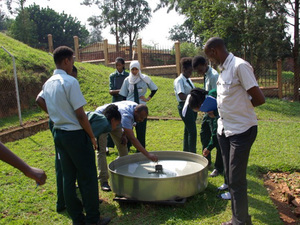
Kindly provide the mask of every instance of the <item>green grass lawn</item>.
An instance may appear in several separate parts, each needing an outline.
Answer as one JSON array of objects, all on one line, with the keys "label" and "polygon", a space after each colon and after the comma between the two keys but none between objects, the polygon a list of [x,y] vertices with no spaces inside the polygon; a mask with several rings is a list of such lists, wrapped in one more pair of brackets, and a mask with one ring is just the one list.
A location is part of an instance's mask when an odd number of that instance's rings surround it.
[{"label": "green grass lawn", "polygon": [[[248,181],[249,205],[250,213],[253,217],[253,224],[282,224],[277,211],[263,185],[262,174],[268,171],[300,171],[300,102],[281,101],[277,99],[267,99],[265,104],[255,109],[259,120],[259,129],[257,139],[252,148],[249,161],[248,172]],[[59,214],[55,212],[56,192],[54,164],[54,149],[52,136],[49,131],[44,131],[25,139],[6,144],[10,149],[31,165],[45,170],[48,176],[47,183],[43,186],[36,188],[35,183],[7,164],[0,162],[0,224],[72,224],[66,212]],[[221,200],[216,198],[216,188],[223,183],[223,178],[221,176],[214,178],[209,178],[208,188],[203,192],[187,199],[186,204],[179,206],[165,206],[142,204],[120,204],[112,200],[115,194],[100,192],[101,198],[105,200],[100,206],[100,210],[103,215],[112,217],[112,224],[203,224],[207,225],[214,224],[219,224],[231,218],[230,202]],[[108,76],[114,69],[99,65],[76,63],[81,89],[88,103],[84,110],[93,110],[97,107],[111,101],[108,91]],[[54,67],[51,57],[46,53],[36,50],[32,50],[27,46],[15,41],[0,34],[0,42],[16,56],[18,70],[25,72],[18,74],[26,76],[49,77]],[[161,120],[159,121],[148,121],[147,134],[147,151],[182,151],[183,127],[183,121]],[[151,77],[159,89],[155,96],[148,104],[150,116],[178,118],[177,104],[173,89],[173,79],[157,77]],[[39,120],[41,118],[47,118],[46,114],[37,109],[22,112],[23,122]],[[12,72],[9,57],[0,51],[0,63],[4,69],[0,69],[0,76],[7,76]],[[18,116],[0,119],[0,130],[18,125]],[[115,149],[108,158],[109,163],[118,156]],[[201,147],[199,139],[197,147],[199,155]],[[38,68],[41,72],[36,74],[34,68]],[[199,116],[198,127],[200,132],[200,122],[201,116]]]},{"label": "green grass lawn", "polygon": [[[22,175],[19,171],[0,161],[0,200],[0,224],[72,224],[66,212],[59,214],[55,212],[56,193],[54,163],[54,149],[52,137],[49,131],[44,131],[28,138],[5,144],[18,155],[27,161],[30,165],[42,168],[46,171],[48,177],[46,185],[36,188],[35,182]],[[259,122],[259,133],[256,141],[251,151],[248,168],[248,180],[249,208],[254,224],[283,224],[279,218],[278,212],[270,199],[261,179],[261,173],[269,170],[290,171],[300,170],[300,164],[299,144],[300,136],[299,132],[300,122],[295,123],[288,121],[279,122],[265,120]],[[114,194],[100,191],[100,197],[105,200],[100,206],[100,210],[103,215],[112,217],[112,224],[219,224],[230,219],[231,215],[230,202],[216,198],[216,188],[223,183],[222,175],[214,178],[209,178],[208,188],[203,192],[189,198],[184,205],[176,206],[163,206],[147,204],[120,204],[114,201]],[[182,121],[148,121],[147,136],[147,151],[181,151],[182,147],[183,125]],[[117,151],[113,150],[108,158],[109,163],[117,157]],[[198,155],[201,146],[198,139]],[[200,130],[200,122],[197,126]]]}]

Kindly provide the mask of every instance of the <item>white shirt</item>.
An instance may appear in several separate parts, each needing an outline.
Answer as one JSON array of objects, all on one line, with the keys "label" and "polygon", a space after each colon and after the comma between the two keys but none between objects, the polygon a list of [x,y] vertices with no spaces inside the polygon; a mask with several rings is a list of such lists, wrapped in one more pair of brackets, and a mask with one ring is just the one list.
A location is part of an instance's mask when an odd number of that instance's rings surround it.
[{"label": "white shirt", "polygon": [[[185,102],[185,100],[181,100],[179,97],[179,94],[182,93],[186,95],[190,94],[190,93],[193,87],[194,89],[195,87],[193,83],[190,78],[186,78],[183,74],[180,74],[174,81],[174,90],[176,98],[178,102]],[[189,81],[192,86],[192,88],[187,81],[188,79]]]},{"label": "white shirt", "polygon": [[218,109],[220,117],[218,121],[218,132],[221,136],[223,128],[226,137],[242,133],[246,131],[253,126],[257,124],[257,118],[255,113],[254,108],[251,102],[251,96],[246,92],[251,88],[258,85],[251,66],[249,63],[242,59],[234,56],[232,53],[230,53],[221,67],[221,73],[219,76],[217,83],[217,97]]},{"label": "white shirt", "polygon": [[131,129],[132,129],[135,122],[134,119],[134,114],[135,108],[138,104],[132,101],[121,101],[117,102],[106,104],[97,108],[95,111],[95,112],[99,113],[103,113],[107,106],[113,104],[117,106],[122,118],[121,119],[122,128]]},{"label": "white shirt", "polygon": [[209,67],[207,72],[205,74],[204,87],[206,91],[209,91],[213,89],[216,89],[217,87],[216,82],[217,84],[218,76],[219,76],[218,72],[214,69],[212,67],[208,66]]},{"label": "white shirt", "polygon": [[86,104],[86,102],[82,94],[78,81],[73,77],[67,74],[64,70],[56,69],[51,77],[47,80],[43,86],[43,92],[39,94],[45,100],[47,107],[48,113],[50,118],[54,123],[54,128],[71,131],[74,130],[78,130],[82,129],[76,116],[75,111]]}]

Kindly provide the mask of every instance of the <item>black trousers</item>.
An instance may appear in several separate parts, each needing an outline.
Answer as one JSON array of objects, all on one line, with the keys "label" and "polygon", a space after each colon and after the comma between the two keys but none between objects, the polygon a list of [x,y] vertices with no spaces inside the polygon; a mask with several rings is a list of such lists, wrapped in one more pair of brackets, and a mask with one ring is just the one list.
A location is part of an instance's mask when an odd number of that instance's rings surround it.
[{"label": "black trousers", "polygon": [[232,220],[234,225],[251,224],[251,218],[248,213],[247,181],[246,176],[246,171],[251,147],[255,140],[257,135],[257,126],[253,126],[243,133],[227,137],[226,137],[224,133],[221,135],[218,134],[218,138],[221,149],[224,164],[224,168],[226,179],[228,182],[229,189],[231,196]]}]

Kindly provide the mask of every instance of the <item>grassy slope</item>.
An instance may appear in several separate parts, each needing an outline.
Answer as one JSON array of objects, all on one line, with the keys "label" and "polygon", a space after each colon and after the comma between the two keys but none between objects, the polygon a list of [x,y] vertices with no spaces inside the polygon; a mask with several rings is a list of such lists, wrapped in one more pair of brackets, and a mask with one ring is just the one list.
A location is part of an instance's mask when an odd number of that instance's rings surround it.
[{"label": "grassy slope", "polygon": [[[250,155],[248,171],[249,187],[249,198],[250,212],[253,216],[254,224],[281,224],[278,214],[271,201],[260,177],[260,172],[271,170],[289,171],[300,170],[299,164],[300,158],[299,150],[300,130],[300,103],[279,101],[275,99],[268,99],[266,104],[256,109],[259,120],[259,133]],[[21,175],[19,171],[0,161],[0,224],[67,224],[71,223],[66,213],[60,214],[55,213],[55,203],[56,195],[55,186],[53,141],[49,131],[44,131],[26,139],[7,144],[14,152],[23,158],[31,165],[42,168],[48,173],[47,185],[36,189],[33,181]],[[209,184],[205,192],[190,198],[185,205],[180,207],[167,206],[155,206],[139,204],[131,205],[120,205],[112,200],[114,193],[99,193],[105,201],[100,207],[102,213],[113,217],[112,224],[218,224],[230,218],[230,203],[226,201],[221,201],[215,198],[215,189],[223,182],[223,178],[220,176],[216,178],[209,178]],[[79,70],[79,79],[82,91],[88,102],[85,110],[92,110],[102,104],[110,102],[111,98],[108,93],[108,74],[114,70],[103,66],[75,63]],[[148,121],[147,147],[148,151],[171,150],[182,151],[182,141],[183,123],[179,121]],[[52,60],[46,53],[31,49],[24,45],[0,34],[0,42],[16,55],[17,65],[20,70],[24,67],[26,60],[28,65],[27,70],[34,74],[32,68],[39,68],[40,63],[44,63],[45,73],[49,77],[54,67]],[[161,116],[178,117],[175,97],[173,91],[172,79],[153,77],[154,81],[160,89],[148,105],[152,116]],[[10,63],[8,59],[3,61],[3,54],[0,52],[0,76],[8,72],[10,68],[2,69],[2,62]],[[114,150],[107,160],[112,161],[118,156]],[[34,119],[38,114],[29,113],[28,120]],[[30,57],[34,59],[35,63],[30,61]],[[200,149],[200,143],[198,139],[198,149]]]}]

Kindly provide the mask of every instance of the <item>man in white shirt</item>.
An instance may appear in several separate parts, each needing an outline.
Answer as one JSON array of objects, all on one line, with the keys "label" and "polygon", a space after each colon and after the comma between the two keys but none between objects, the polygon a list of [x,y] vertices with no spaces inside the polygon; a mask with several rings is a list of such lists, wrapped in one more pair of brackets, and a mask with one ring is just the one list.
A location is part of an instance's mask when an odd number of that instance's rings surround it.
[{"label": "man in white shirt", "polygon": [[230,221],[222,223],[222,225],[240,224],[252,224],[251,217],[248,213],[247,185],[246,174],[247,164],[251,147],[255,140],[257,133],[257,119],[254,111],[254,107],[264,104],[265,100],[264,96],[259,88],[250,64],[242,59],[235,56],[227,51],[224,41],[220,38],[214,37],[208,40],[204,48],[205,53],[211,61],[220,65],[221,71],[217,84],[217,97],[218,109],[220,117],[218,121],[218,138],[221,149],[224,164],[225,174],[228,182],[229,190],[231,195],[232,217]]}]

